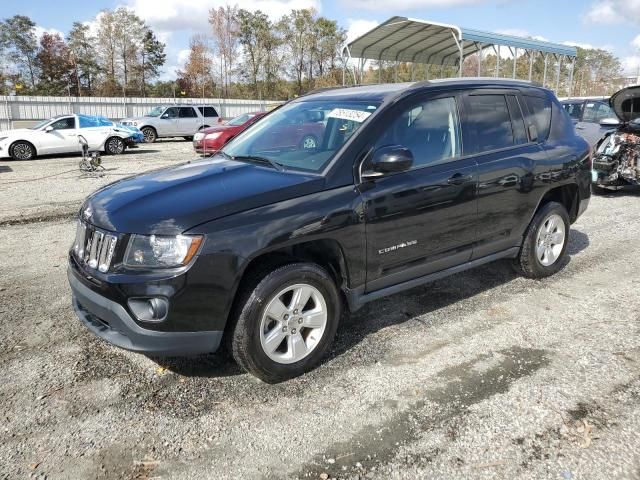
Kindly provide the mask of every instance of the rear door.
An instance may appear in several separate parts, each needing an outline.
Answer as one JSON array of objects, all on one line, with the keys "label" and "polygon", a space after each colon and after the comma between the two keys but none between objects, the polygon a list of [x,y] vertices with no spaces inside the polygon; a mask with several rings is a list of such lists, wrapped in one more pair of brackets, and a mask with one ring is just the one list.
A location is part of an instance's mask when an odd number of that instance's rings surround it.
[{"label": "rear door", "polygon": [[521,241],[521,227],[529,209],[526,199],[531,193],[533,186],[536,161],[546,159],[543,150],[536,141],[530,141],[524,119],[521,96],[517,90],[485,90],[479,89],[465,94],[465,106],[464,137],[465,151],[473,156],[478,166],[478,206],[477,243],[473,253],[474,260],[518,246]]},{"label": "rear door", "polygon": [[202,125],[200,118],[193,107],[179,107],[179,113],[178,126],[179,134],[184,135],[190,136],[195,134]]},{"label": "rear door", "polygon": [[401,145],[411,150],[415,162],[409,171],[392,174],[364,182],[359,186],[364,202],[367,242],[367,291],[373,291],[413,279],[466,262],[470,259],[476,235],[477,213],[477,168],[475,159],[463,157],[458,109],[460,98],[454,93],[449,92],[436,95],[414,97],[399,104],[379,132],[375,132],[372,150],[389,145]]}]

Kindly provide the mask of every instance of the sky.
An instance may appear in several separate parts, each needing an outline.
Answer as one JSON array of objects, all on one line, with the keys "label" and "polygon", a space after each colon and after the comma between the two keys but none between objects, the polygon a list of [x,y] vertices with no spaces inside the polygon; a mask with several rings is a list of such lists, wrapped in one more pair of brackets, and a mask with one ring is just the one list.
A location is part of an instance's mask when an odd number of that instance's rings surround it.
[{"label": "sky", "polygon": [[622,60],[625,73],[637,76],[640,72],[640,0],[315,0],[63,0],[64,8],[47,0],[0,0],[0,19],[21,13],[36,21],[38,32],[48,31],[66,34],[74,21],[93,22],[100,10],[126,6],[135,11],[156,33],[166,43],[167,61],[161,76],[165,79],[175,78],[175,70],[182,66],[187,57],[190,36],[196,33],[208,33],[207,11],[227,3],[251,10],[259,9],[276,19],[294,9],[313,7],[322,15],[335,20],[347,30],[349,39],[353,39],[392,16],[397,15],[452,24],[464,27],[515,35],[529,36],[558,43],[565,43],[591,48],[608,49]]}]

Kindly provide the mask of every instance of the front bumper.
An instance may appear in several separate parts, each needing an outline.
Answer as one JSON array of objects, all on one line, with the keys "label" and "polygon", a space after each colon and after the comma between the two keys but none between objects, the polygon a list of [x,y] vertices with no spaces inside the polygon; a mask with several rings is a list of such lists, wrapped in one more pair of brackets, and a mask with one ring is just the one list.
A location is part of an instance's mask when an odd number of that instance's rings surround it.
[{"label": "front bumper", "polygon": [[100,295],[83,284],[69,267],[68,277],[72,293],[72,303],[75,311],[83,324],[92,332],[99,337],[121,348],[146,354],[162,356],[175,356],[192,355],[215,352],[218,348],[223,335],[223,331],[171,332],[148,330],[138,325],[129,314],[122,305]]}]

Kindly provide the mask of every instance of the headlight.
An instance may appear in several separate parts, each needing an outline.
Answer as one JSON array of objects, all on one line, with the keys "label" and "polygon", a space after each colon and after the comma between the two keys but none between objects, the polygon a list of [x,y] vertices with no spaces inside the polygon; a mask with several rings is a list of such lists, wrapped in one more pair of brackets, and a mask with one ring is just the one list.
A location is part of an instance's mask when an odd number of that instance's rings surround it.
[{"label": "headlight", "polygon": [[205,139],[211,140],[215,140],[216,139],[222,135],[222,132],[213,132],[215,133],[210,133],[205,136]]},{"label": "headlight", "polygon": [[131,235],[125,256],[124,265],[131,267],[138,267],[157,268],[176,267],[188,264],[197,252],[203,240],[203,236],[199,235],[186,235],[168,236],[152,235],[148,236],[144,235]]}]

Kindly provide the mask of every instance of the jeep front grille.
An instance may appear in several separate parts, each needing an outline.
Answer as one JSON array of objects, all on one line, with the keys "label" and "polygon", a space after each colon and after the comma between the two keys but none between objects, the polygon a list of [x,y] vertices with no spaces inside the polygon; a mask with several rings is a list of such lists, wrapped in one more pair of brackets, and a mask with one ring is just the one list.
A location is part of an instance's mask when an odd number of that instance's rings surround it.
[{"label": "jeep front grille", "polygon": [[75,243],[74,244],[74,251],[77,259],[81,262],[92,268],[104,273],[109,270],[117,242],[117,236],[79,221],[77,226]]}]

